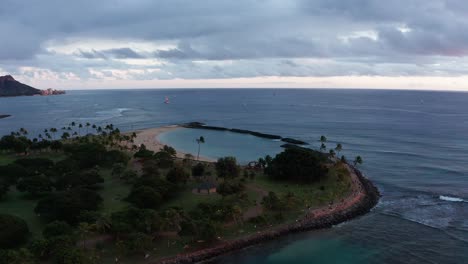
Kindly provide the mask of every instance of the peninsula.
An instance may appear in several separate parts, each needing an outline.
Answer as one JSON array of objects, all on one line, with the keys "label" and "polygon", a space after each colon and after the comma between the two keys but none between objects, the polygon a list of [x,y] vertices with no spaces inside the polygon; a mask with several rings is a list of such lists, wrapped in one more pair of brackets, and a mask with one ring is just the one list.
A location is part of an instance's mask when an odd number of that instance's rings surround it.
[{"label": "peninsula", "polygon": [[[0,141],[0,246],[0,256],[8,257],[7,263],[14,263],[19,249],[26,250],[31,261],[71,258],[80,263],[92,258],[101,263],[191,263],[205,260],[291,233],[330,227],[366,213],[376,204],[379,198],[378,190],[357,169],[357,163],[350,165],[343,156],[340,160],[333,152],[317,151],[299,146],[286,148],[274,157],[267,155],[245,165],[239,165],[234,157],[222,157],[216,160],[197,158],[188,153],[182,153],[158,141],[158,134],[185,127],[171,126],[123,133],[111,124],[104,126],[73,122],[59,129],[49,128],[39,135],[32,135],[24,128],[2,137]],[[237,129],[232,130],[278,140],[284,137]],[[205,142],[200,129],[199,145]],[[298,143],[302,141],[293,139],[288,141]]]},{"label": "peninsula", "polygon": [[65,94],[65,91],[51,89],[41,90],[22,83],[17,81],[10,74],[5,76],[0,76],[0,97],[26,96],[42,95],[43,96],[54,95]]}]

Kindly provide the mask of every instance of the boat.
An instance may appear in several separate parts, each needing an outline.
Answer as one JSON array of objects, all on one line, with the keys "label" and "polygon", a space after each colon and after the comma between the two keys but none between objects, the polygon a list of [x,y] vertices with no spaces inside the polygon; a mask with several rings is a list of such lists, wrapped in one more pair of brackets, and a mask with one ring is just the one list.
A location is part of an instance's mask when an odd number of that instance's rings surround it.
[{"label": "boat", "polygon": [[170,102],[168,97],[166,95],[164,102],[165,104],[169,104]]}]

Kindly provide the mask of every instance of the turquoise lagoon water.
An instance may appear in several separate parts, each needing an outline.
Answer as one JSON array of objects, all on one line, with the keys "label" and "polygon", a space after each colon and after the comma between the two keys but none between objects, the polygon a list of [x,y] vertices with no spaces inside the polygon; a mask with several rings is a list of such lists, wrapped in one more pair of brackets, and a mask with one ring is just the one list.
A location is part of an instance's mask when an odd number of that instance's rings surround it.
[{"label": "turquoise lagoon water", "polygon": [[195,129],[182,128],[175,130],[166,132],[159,135],[159,140],[163,143],[170,145],[183,152],[193,154],[196,158],[198,151],[198,144],[196,139],[203,135],[206,142],[200,145],[200,156],[212,159],[228,156],[234,156],[242,164],[247,164],[248,162],[258,160],[258,158],[268,155],[274,155],[282,151],[281,145],[285,143],[279,140],[266,139],[253,136],[225,131],[216,131],[200,129]]},{"label": "turquoise lagoon water", "polygon": [[[327,230],[292,235],[213,260],[212,263],[280,264],[305,263],[333,264],[338,263],[424,263],[467,264],[468,258],[468,93],[367,90],[281,90],[275,89],[245,90],[192,90],[71,91],[65,96],[0,98],[0,114],[12,114],[10,118],[0,119],[0,136],[25,126],[33,136],[50,127],[62,128],[73,121],[96,123],[102,125],[111,123],[123,130],[139,129],[197,121],[211,125],[246,129],[300,139],[317,148],[320,135],[326,135],[330,141],[327,145],[333,147],[338,141],[344,145],[343,154],[350,158],[360,154],[364,159],[362,170],[380,189],[383,196],[377,207],[369,214]],[[196,153],[195,137],[204,136],[207,142],[201,146],[201,154],[210,157],[226,156],[233,153],[243,162],[277,151],[279,143],[243,135],[200,130],[177,130],[162,136],[162,140],[186,151]],[[165,95],[170,98],[171,104],[164,104]]]}]

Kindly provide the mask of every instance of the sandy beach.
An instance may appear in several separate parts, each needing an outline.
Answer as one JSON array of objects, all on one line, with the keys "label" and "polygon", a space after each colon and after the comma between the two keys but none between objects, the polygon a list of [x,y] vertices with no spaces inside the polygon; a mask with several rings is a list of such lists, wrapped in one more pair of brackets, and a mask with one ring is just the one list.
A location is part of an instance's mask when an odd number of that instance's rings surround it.
[{"label": "sandy beach", "polygon": [[[136,133],[136,137],[134,140],[134,144],[138,146],[144,144],[146,147],[148,149],[156,152],[162,149],[164,145],[169,145],[161,143],[158,138],[160,134],[171,131],[184,128],[182,126],[176,125],[172,125],[170,126],[166,126],[162,127],[145,129],[141,130],[133,131]],[[178,158],[183,158],[187,153],[180,151],[176,149]],[[200,156],[199,160],[203,161],[212,162],[216,160]]]}]

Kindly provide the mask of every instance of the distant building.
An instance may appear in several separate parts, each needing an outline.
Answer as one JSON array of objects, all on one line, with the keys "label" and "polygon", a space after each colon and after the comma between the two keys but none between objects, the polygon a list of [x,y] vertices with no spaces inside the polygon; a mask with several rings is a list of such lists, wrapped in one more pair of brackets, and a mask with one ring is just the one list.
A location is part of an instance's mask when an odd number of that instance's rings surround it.
[{"label": "distant building", "polygon": [[204,182],[197,186],[194,190],[194,192],[202,194],[212,194],[217,192],[217,187],[214,183],[208,182]]},{"label": "distant building", "polygon": [[42,90],[40,91],[42,96],[56,95],[65,94],[65,91],[61,90],[57,90],[49,88],[45,90]]}]

